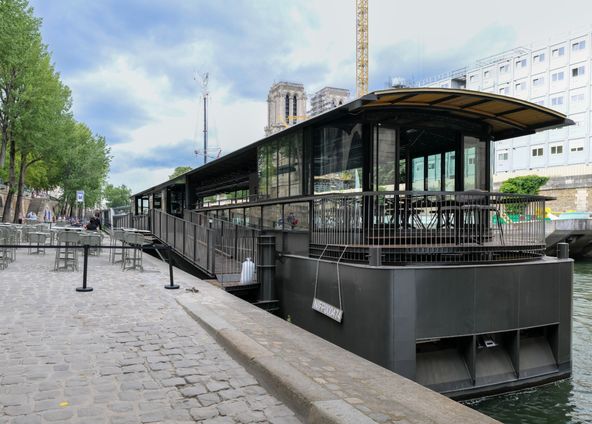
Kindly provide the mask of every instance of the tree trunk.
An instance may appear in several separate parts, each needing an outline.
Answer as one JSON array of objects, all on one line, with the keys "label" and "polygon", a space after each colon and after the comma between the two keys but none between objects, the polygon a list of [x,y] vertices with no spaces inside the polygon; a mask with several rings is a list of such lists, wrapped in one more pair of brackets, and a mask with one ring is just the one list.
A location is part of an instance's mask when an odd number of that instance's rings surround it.
[{"label": "tree trunk", "polygon": [[6,152],[6,146],[8,138],[8,127],[7,123],[3,122],[2,124],[2,128],[1,133],[2,141],[0,147],[0,168],[3,168],[5,160]]},{"label": "tree trunk", "polygon": [[15,207],[14,218],[13,222],[18,223],[19,216],[21,215],[22,204],[24,188],[25,174],[28,166],[27,161],[27,154],[21,153],[21,159],[19,173],[16,203]]},{"label": "tree trunk", "polygon": [[12,206],[12,202],[14,195],[14,190],[16,183],[15,165],[16,153],[16,148],[14,139],[11,138],[10,143],[9,174],[8,189],[8,193],[6,198],[6,202],[4,206],[3,219],[4,222],[9,222],[12,220],[10,218]]},{"label": "tree trunk", "polygon": [[7,144],[9,143],[9,123],[8,112],[10,109],[9,103],[11,99],[10,98],[11,90],[9,85],[5,89],[5,96],[3,100],[4,106],[1,134],[2,138],[0,148],[0,168],[3,168],[5,163],[6,151]]}]

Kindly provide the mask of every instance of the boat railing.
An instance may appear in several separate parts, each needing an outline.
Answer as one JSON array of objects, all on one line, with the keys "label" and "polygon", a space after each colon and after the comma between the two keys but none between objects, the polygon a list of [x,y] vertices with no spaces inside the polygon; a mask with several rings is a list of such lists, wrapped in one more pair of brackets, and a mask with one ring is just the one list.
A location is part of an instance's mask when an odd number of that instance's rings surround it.
[{"label": "boat railing", "polygon": [[[264,199],[254,202],[200,210],[199,214],[259,229],[309,233],[312,256],[353,262],[383,264],[434,263],[465,263],[527,260],[543,256],[545,245],[545,197],[471,190],[462,192],[425,192],[409,191],[333,193],[282,199]],[[185,215],[191,220],[192,212]]]}]

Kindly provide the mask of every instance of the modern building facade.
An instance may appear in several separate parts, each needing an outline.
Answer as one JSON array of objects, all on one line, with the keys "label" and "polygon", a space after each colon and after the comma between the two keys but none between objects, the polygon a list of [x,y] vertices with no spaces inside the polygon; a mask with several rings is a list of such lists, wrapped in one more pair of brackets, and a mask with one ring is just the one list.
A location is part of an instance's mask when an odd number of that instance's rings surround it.
[{"label": "modern building facade", "polygon": [[309,113],[310,116],[315,116],[325,112],[348,102],[349,100],[350,94],[349,90],[340,88],[330,87],[325,87],[315,93],[311,98],[311,109]]},{"label": "modern building facade", "polygon": [[592,32],[588,29],[552,39],[548,42],[533,44],[527,48],[522,47],[480,60],[474,64],[416,84],[420,86],[447,88],[463,88],[515,97],[562,112],[576,123],[572,126],[506,140],[494,144],[495,148],[492,156],[494,171],[494,186],[498,185],[508,178],[521,175],[535,174],[550,177],[550,181],[544,188],[544,193],[555,196],[559,200],[550,206],[560,211],[572,209],[579,210],[592,210],[592,190],[588,188],[592,175],[592,117],[591,113],[592,81],[590,74],[592,70]]},{"label": "modern building facade", "polygon": [[303,84],[299,83],[285,82],[279,82],[273,84],[269,92],[267,101],[268,103],[268,124],[265,128],[265,135],[268,136],[276,133],[288,127],[306,119],[306,106],[307,98]]}]

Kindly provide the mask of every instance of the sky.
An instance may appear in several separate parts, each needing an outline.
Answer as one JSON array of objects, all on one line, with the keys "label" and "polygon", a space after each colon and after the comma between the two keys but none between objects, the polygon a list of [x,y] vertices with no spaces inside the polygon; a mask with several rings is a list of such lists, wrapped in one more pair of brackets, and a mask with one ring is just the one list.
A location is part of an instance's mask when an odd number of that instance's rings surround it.
[{"label": "sky", "polygon": [[[62,79],[72,89],[74,117],[89,126],[94,133],[104,136],[110,146],[112,158],[109,182],[116,185],[125,184],[136,192],[165,181],[176,166],[201,166],[204,158],[194,153],[203,146],[200,75],[209,73],[209,144],[220,147],[222,155],[263,138],[267,115],[267,94],[273,82],[290,81],[303,83],[309,96],[324,86],[348,88],[355,96],[355,0],[93,0],[30,0],[36,15],[43,19],[42,34]],[[369,0],[369,90],[385,89],[392,76],[403,77],[410,81],[426,78],[467,65],[476,60],[517,47],[545,41],[577,29],[589,28],[592,24],[592,1],[572,0],[565,4],[546,0],[449,1],[431,0],[415,1]]]}]

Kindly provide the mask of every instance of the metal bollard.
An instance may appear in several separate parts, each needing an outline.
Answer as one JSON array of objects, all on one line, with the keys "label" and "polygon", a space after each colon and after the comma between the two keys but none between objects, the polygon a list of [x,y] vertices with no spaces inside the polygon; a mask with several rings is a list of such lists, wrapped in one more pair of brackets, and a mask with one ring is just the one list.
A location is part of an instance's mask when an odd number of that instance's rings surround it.
[{"label": "metal bollard", "polygon": [[173,257],[171,253],[171,249],[170,248],[166,251],[168,252],[167,259],[168,257],[169,270],[170,284],[163,287],[166,289],[178,289],[181,287],[178,285],[174,284],[173,273]]},{"label": "metal bollard", "polygon": [[563,242],[557,244],[557,258],[560,259],[565,259],[569,258],[569,244],[567,243],[563,243]]},{"label": "metal bollard", "polygon": [[256,264],[257,270],[257,280],[260,284],[259,295],[259,300],[263,301],[276,300],[275,285],[275,270],[276,266],[275,262],[276,258],[276,239],[274,235],[260,235],[258,238],[258,263]]},{"label": "metal bollard", "polygon": [[77,287],[76,290],[78,292],[89,292],[93,291],[93,287],[87,287],[87,273],[88,261],[89,249],[89,245],[84,245],[83,247],[84,251],[84,255],[83,276],[83,286],[81,287]]}]

